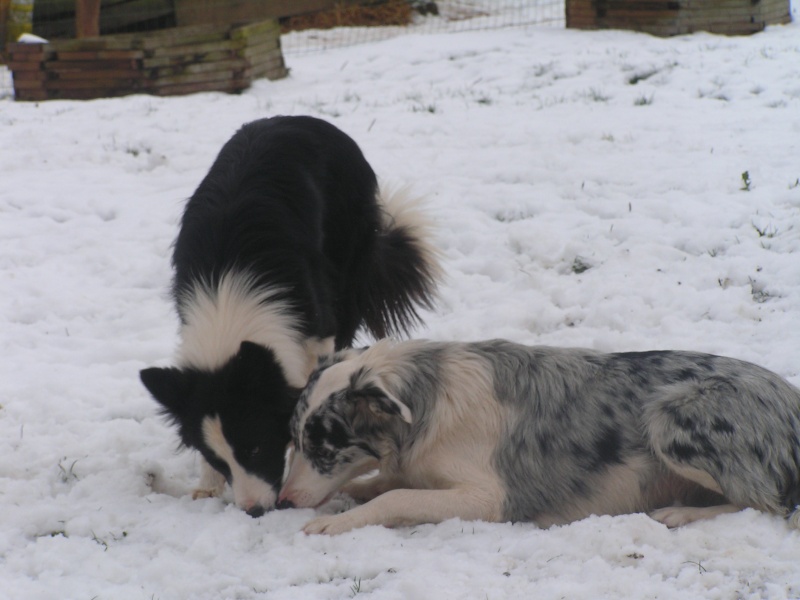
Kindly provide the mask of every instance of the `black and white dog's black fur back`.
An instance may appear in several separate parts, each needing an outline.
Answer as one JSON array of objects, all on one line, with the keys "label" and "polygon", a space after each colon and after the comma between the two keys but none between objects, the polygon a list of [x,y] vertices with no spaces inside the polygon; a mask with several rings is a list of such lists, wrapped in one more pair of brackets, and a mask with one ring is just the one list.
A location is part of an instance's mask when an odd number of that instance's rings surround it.
[{"label": "black and white dog's black fur back", "polygon": [[375,174],[355,142],[332,124],[310,117],[276,117],[245,124],[223,147],[210,170],[188,202],[174,248],[174,297],[181,324],[176,368],[147,368],[140,373],[143,383],[179,428],[182,443],[203,453],[201,482],[194,497],[220,495],[226,480],[232,486],[236,504],[256,516],[273,505],[283,472],[285,449],[290,440],[288,423],[298,395],[321,356],[350,345],[362,326],[377,338],[406,331],[418,321],[416,306],[431,307],[438,267],[433,249],[425,239],[425,222],[402,192],[382,197]]},{"label": "black and white dog's black fur back", "polygon": [[316,507],[355,476],[378,466],[378,476],[344,486],[346,493],[368,503],[338,515],[318,517],[305,527],[308,533],[337,533],[368,524],[409,525],[456,517],[494,521],[533,521],[543,526],[564,523],[593,514],[617,514],[645,511],[670,527],[747,507],[785,516],[800,528],[800,391],[777,375],[755,365],[730,358],[678,351],[605,354],[589,350],[530,347],[499,340],[475,343],[399,342],[382,341],[365,351],[343,351],[312,376],[293,417],[294,454],[278,506]]}]

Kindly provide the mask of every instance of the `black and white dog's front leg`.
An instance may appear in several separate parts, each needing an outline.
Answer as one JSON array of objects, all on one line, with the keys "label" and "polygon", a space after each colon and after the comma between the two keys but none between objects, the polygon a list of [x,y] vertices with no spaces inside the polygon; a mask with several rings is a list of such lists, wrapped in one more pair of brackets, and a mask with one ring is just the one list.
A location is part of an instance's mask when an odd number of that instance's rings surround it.
[{"label": "black and white dog's front leg", "polygon": [[496,522],[502,520],[502,498],[494,497],[485,490],[473,488],[438,490],[394,489],[380,495],[367,503],[340,514],[320,517],[314,519],[304,526],[305,534],[320,534],[335,535],[357,528],[369,525],[382,525],[388,527],[407,526],[425,523],[438,523],[451,518],[460,518],[464,520],[480,520]]},{"label": "black and white dog's front leg", "polygon": [[193,490],[192,497],[194,499],[217,497],[221,496],[224,491],[226,483],[225,476],[215,469],[201,456],[200,463],[201,477],[197,488]]}]

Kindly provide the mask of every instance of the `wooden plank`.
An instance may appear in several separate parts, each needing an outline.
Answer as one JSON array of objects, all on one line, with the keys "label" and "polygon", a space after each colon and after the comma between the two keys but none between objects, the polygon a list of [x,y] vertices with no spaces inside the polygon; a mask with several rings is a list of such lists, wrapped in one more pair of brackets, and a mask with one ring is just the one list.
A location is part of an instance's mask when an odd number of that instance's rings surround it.
[{"label": "wooden plank", "polygon": [[13,53],[15,54],[9,54],[9,62],[22,63],[28,62],[33,63],[39,63],[52,58],[55,55],[52,53],[46,53],[38,55],[28,54],[27,55],[23,54]]},{"label": "wooden plank", "polygon": [[254,47],[248,47],[238,52],[239,55],[251,61],[265,60],[275,57],[283,58],[282,51],[278,48],[273,48],[266,46],[258,46]]},{"label": "wooden plank", "polygon": [[148,78],[157,79],[170,78],[176,75],[185,75],[205,73],[210,73],[218,71],[243,71],[248,65],[244,59],[238,58],[216,61],[204,63],[198,63],[158,68],[147,71]]},{"label": "wooden plank", "polygon": [[53,50],[58,52],[71,51],[96,51],[118,49],[131,49],[127,45],[123,48],[114,48],[110,40],[98,37],[96,38],[90,38],[66,40],[54,40],[49,45]]},{"label": "wooden plank", "polygon": [[13,74],[13,80],[15,83],[15,85],[21,81],[43,81],[48,78],[48,74],[44,71],[14,71]]},{"label": "wooden plank", "polygon": [[99,51],[62,51],[56,52],[56,59],[59,61],[71,62],[72,61],[91,61],[137,59],[144,58],[145,54],[143,50],[103,50]]},{"label": "wooden plank", "polygon": [[9,43],[6,48],[9,53],[20,54],[26,54],[43,53],[47,46],[45,43],[23,43],[15,42],[13,43]]},{"label": "wooden plank", "polygon": [[146,50],[160,49],[166,47],[183,46],[217,42],[227,40],[228,38],[228,27],[205,27],[201,26],[193,30],[181,28],[177,28],[155,32],[150,35],[143,36],[140,41],[141,47]]},{"label": "wooden plank", "polygon": [[265,36],[263,37],[250,37],[245,40],[246,47],[254,47],[274,49],[280,51],[281,47],[280,38],[273,38]]},{"label": "wooden plank", "polygon": [[207,82],[190,83],[165,86],[152,90],[147,90],[151,93],[161,96],[185,95],[189,94],[205,92],[223,92],[230,93],[240,91],[249,87],[249,82],[240,82],[232,80],[231,81]]},{"label": "wooden plank", "polygon": [[45,68],[50,71],[57,73],[78,71],[83,72],[99,72],[104,73],[109,70],[121,71],[119,70],[135,71],[140,70],[138,62],[134,60],[123,61],[66,61],[54,60],[45,63]]},{"label": "wooden plank", "polygon": [[177,46],[165,47],[161,47],[148,51],[146,60],[153,58],[171,56],[194,56],[201,57],[206,54],[221,51],[227,51],[234,52],[243,47],[242,42],[227,40],[224,41],[210,42],[202,44],[189,44]]},{"label": "wooden plank", "polygon": [[14,79],[14,86],[15,90],[30,90],[45,89],[44,85],[47,80]]},{"label": "wooden plank", "polygon": [[8,68],[14,73],[20,72],[41,71],[44,69],[42,61],[9,61],[7,64]]},{"label": "wooden plank", "polygon": [[48,80],[43,83],[44,89],[51,90],[101,89],[111,89],[140,90],[142,86],[141,81],[129,77],[123,78],[114,78],[96,77],[91,79],[69,80]]},{"label": "wooden plank", "polygon": [[257,37],[266,37],[273,38],[277,40],[280,36],[280,27],[278,21],[274,19],[267,20],[246,25],[235,28],[230,32],[231,39],[237,39]]},{"label": "wooden plank", "polygon": [[134,71],[127,69],[113,70],[108,70],[99,71],[48,71],[53,76],[50,78],[60,81],[76,81],[81,80],[96,81],[123,80],[121,81],[132,80],[139,80],[144,78],[144,74],[140,71]]},{"label": "wooden plank", "polygon": [[215,81],[223,82],[234,79],[234,73],[229,70],[225,71],[217,71],[209,73],[204,73],[168,76],[150,80],[147,81],[147,88],[160,88],[171,85],[178,85],[196,83],[203,83]]},{"label": "wooden plank", "polygon": [[20,101],[44,101],[50,98],[50,97],[47,91],[42,89],[33,89],[29,90],[23,90],[15,91],[15,100]]},{"label": "wooden plank", "polygon": [[253,67],[244,73],[252,80],[260,78],[266,78],[270,80],[278,80],[288,76],[288,71],[282,61],[280,62],[267,62]]},{"label": "wooden plank", "polygon": [[[197,55],[187,54],[180,54],[172,56],[149,57],[142,59],[141,64],[144,69],[165,67],[190,64],[198,60]],[[202,61],[207,62],[222,60],[226,60],[238,56],[238,52],[227,48],[226,49],[202,53],[200,57]]]}]

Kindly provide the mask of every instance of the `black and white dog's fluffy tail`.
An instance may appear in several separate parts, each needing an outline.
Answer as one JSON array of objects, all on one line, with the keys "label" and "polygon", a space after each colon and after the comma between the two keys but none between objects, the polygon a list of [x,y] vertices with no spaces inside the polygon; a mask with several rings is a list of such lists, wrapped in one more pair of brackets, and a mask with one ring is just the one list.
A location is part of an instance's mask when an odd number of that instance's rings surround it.
[{"label": "black and white dog's fluffy tail", "polygon": [[174,294],[181,320],[186,323],[185,307],[193,301],[198,284],[214,290],[228,273],[244,275],[255,296],[271,289],[271,301],[287,301],[300,319],[303,337],[323,339],[334,335],[336,349],[350,346],[358,329],[364,327],[377,338],[406,333],[420,321],[416,306],[432,308],[435,286],[440,274],[436,252],[428,241],[428,226],[416,202],[404,189],[393,193],[379,190],[377,177],[354,141],[331,124],[309,117],[275,117],[246,124],[229,141],[187,205],[172,260],[175,267]]},{"label": "black and white dog's fluffy tail", "polygon": [[352,313],[361,315],[366,328],[375,339],[408,334],[411,328],[419,324],[420,319],[415,306],[433,309],[433,291],[441,274],[436,250],[427,242],[429,228],[423,215],[418,209],[419,200],[410,195],[408,188],[392,189],[383,186],[380,191],[378,200],[383,210],[381,230],[376,237],[374,250],[363,263],[359,263],[352,273],[352,283],[355,293],[351,296],[356,303],[351,309]]}]

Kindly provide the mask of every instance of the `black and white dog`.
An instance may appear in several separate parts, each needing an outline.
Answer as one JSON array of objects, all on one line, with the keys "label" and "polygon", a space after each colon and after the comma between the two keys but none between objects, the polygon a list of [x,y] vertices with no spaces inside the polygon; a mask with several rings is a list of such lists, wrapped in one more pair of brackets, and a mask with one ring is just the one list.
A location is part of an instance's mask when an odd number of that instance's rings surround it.
[{"label": "black and white dog", "polygon": [[[450,518],[495,521],[532,521],[542,526],[565,523],[594,514],[620,514],[644,511],[670,527],[750,507],[787,517],[800,528],[800,391],[775,374],[750,363],[712,355],[673,351],[605,354],[589,350],[530,347],[498,340],[474,343],[400,342],[381,341],[366,351],[339,352],[313,375],[297,406],[291,425],[295,449],[277,506],[318,507],[339,489],[367,503],[337,515],[318,517],[306,525],[305,532],[334,534],[370,524],[393,526],[437,522]],[[377,476],[351,481],[356,476],[378,467]]]},{"label": "black and white dog", "polygon": [[276,117],[245,124],[225,145],[186,206],[172,260],[175,271],[172,291],[181,323],[176,368],[151,368],[141,371],[142,382],[178,427],[183,445],[199,450],[204,458],[200,484],[193,497],[219,496],[228,480],[237,505],[256,517],[274,504],[284,470],[286,448],[290,441],[288,424],[298,396],[321,357],[350,345],[362,325],[377,338],[406,331],[419,320],[415,305],[430,308],[439,271],[434,249],[427,243],[424,219],[404,194],[380,195],[375,174],[355,142],[332,124],[310,117]]}]

